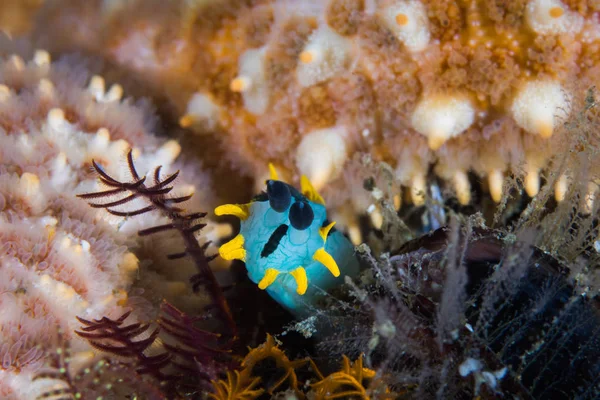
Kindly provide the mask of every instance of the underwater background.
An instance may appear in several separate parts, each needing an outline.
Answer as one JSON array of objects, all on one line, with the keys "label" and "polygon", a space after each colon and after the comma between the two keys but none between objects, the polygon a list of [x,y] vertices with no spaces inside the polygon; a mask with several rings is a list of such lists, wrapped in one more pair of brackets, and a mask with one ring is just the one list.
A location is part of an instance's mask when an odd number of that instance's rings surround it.
[{"label": "underwater background", "polygon": [[600,3],[593,0],[3,0],[0,4],[0,399],[593,399],[600,398],[600,186]]}]

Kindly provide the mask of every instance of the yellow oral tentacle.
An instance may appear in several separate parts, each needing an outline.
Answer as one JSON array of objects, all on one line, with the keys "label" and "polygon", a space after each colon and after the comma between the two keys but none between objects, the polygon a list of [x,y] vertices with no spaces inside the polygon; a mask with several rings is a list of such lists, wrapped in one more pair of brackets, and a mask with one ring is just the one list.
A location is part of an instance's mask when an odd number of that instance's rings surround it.
[{"label": "yellow oral tentacle", "polygon": [[270,268],[266,270],[265,275],[258,284],[259,289],[264,290],[273,283],[276,279],[279,273],[279,271],[275,269],[271,268]]},{"label": "yellow oral tentacle", "polygon": [[219,249],[219,253],[222,258],[226,260],[232,260],[237,259],[245,261],[246,256],[246,252],[243,246],[244,242],[244,238],[242,234],[238,234],[238,235],[228,242],[222,245]]},{"label": "yellow oral tentacle", "polygon": [[325,205],[323,197],[315,190],[310,181],[305,175],[301,175],[301,190],[302,194],[306,196],[310,201],[320,204]]},{"label": "yellow oral tentacle", "polygon": [[313,259],[321,263],[331,272],[334,277],[339,277],[340,271],[338,266],[334,258],[323,248],[319,248],[313,255]]},{"label": "yellow oral tentacle", "polygon": [[299,267],[293,271],[289,272],[295,280],[297,284],[297,293],[300,295],[304,295],[306,292],[308,285],[308,280],[307,276],[306,271],[303,267]]},{"label": "yellow oral tentacle", "polygon": [[319,228],[319,233],[324,242],[325,242],[330,231],[333,227],[335,225],[335,221],[332,222],[326,226]]},{"label": "yellow oral tentacle", "polygon": [[273,180],[279,180],[277,171],[272,163],[269,163],[268,166],[270,174],[270,179]]},{"label": "yellow oral tentacle", "polygon": [[246,220],[249,216],[249,204],[226,204],[217,207],[214,211],[216,216],[231,215],[235,216],[242,220]]}]

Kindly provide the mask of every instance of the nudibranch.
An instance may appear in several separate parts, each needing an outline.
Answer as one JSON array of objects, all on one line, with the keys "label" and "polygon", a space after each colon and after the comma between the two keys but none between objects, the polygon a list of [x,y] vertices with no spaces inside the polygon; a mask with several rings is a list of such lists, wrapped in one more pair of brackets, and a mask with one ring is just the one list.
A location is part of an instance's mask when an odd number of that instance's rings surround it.
[{"label": "nudibranch", "polygon": [[249,204],[226,204],[215,208],[215,215],[233,215],[241,219],[240,233],[219,248],[219,255],[226,260],[238,259],[245,262],[249,277],[261,289],[267,291],[272,298],[296,315],[302,314],[313,301],[328,290],[342,283],[345,276],[355,276],[359,268],[352,244],[342,233],[334,228],[335,222],[328,222],[324,201],[306,177],[302,175],[300,191],[279,179],[273,166],[270,166],[271,178],[266,181],[266,190],[253,198]]}]

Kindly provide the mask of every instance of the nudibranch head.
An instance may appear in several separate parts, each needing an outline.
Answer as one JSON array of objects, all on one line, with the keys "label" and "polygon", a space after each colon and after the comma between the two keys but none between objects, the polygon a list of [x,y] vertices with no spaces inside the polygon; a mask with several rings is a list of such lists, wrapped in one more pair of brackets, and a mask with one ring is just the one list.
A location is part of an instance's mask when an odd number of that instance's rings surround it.
[{"label": "nudibranch head", "polygon": [[358,271],[358,263],[354,255],[354,248],[342,233],[334,229],[334,222],[328,222],[324,200],[314,189],[306,177],[302,177],[300,191],[288,184],[278,179],[275,170],[271,168],[271,179],[266,181],[266,191],[256,196],[247,204],[229,204],[220,206],[215,209],[215,215],[234,215],[241,219],[240,232],[235,238],[221,246],[219,250],[220,256],[227,260],[238,259],[245,262],[250,279],[290,311],[299,314],[320,294],[342,283],[345,275],[355,275]]}]

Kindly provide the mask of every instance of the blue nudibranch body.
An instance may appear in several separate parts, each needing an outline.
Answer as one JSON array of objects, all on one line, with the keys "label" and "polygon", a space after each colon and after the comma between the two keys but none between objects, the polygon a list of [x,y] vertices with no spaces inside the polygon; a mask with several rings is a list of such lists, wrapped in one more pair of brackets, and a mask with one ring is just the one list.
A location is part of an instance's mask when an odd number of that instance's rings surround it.
[{"label": "blue nudibranch body", "polygon": [[229,204],[220,206],[215,209],[215,215],[234,215],[241,219],[240,233],[230,241],[222,245],[219,250],[221,257],[228,260],[239,259],[245,262],[250,279],[258,284],[259,288],[265,290],[278,302],[295,314],[301,314],[317,297],[333,287],[343,283],[345,275],[355,276],[359,269],[353,246],[343,234],[333,228],[334,222],[328,222],[323,198],[316,192],[306,177],[302,177],[300,191],[282,181],[278,180],[276,171],[271,167],[271,179],[266,182],[267,190],[257,196],[249,204]]}]

